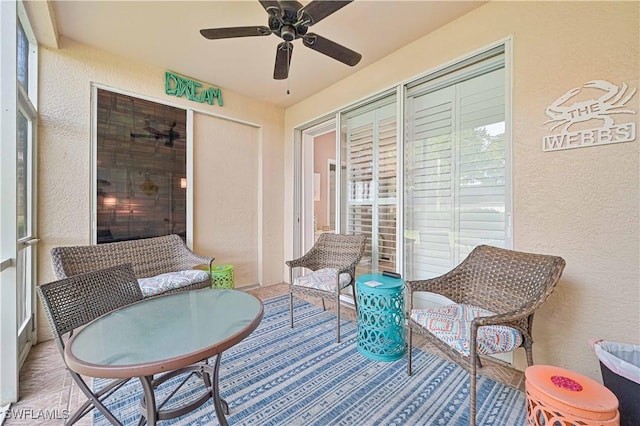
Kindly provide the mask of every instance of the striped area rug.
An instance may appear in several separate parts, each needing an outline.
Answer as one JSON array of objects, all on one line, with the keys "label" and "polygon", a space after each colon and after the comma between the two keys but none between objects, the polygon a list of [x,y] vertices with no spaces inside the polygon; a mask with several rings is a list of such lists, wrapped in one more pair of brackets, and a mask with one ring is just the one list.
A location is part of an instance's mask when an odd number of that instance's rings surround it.
[{"label": "striped area rug", "polygon": [[[294,329],[289,328],[288,295],[264,301],[265,314],[262,322],[250,337],[223,354],[220,370],[220,392],[230,406],[231,413],[227,418],[231,425],[350,425],[468,425],[469,386],[467,373],[461,367],[414,348],[413,377],[407,377],[406,358],[393,362],[376,362],[362,356],[356,349],[356,323],[342,320],[342,343],[335,343],[335,315],[296,298]],[[478,382],[477,425],[516,425],[525,423],[525,397],[523,392],[481,376]],[[109,409],[126,425],[137,424],[139,417],[139,398],[142,392],[139,382],[133,379],[115,395]],[[218,425],[213,404],[208,402],[192,413],[170,421],[161,421],[159,425]],[[178,404],[202,389],[200,381],[194,378],[171,400],[170,405]],[[94,426],[109,425],[108,421],[94,409]],[[175,383],[174,379],[157,390],[158,400]],[[95,378],[94,387],[99,388],[103,381]]]}]

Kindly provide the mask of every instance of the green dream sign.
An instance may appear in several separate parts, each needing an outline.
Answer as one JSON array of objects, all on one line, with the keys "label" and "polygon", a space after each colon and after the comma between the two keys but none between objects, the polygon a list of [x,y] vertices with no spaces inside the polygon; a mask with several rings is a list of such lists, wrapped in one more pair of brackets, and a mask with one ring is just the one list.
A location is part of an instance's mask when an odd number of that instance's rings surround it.
[{"label": "green dream sign", "polygon": [[210,87],[207,89],[201,89],[203,84],[185,77],[180,76],[167,70],[165,73],[165,94],[178,97],[185,96],[189,100],[202,103],[206,102],[213,106],[214,100],[217,99],[218,105],[223,107],[223,102],[221,90],[222,89]]}]

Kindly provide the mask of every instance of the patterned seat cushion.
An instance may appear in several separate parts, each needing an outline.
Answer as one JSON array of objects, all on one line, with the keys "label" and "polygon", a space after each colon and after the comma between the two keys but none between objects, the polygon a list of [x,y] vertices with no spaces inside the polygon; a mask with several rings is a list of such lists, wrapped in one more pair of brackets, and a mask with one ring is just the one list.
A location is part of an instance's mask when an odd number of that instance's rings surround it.
[{"label": "patterned seat cushion", "polygon": [[[303,276],[299,277],[294,280],[294,285],[317,289],[331,292],[336,291],[336,280],[337,270],[332,268],[323,268]],[[347,287],[351,281],[351,275],[348,273],[341,273],[339,278],[341,288]]]},{"label": "patterned seat cushion", "polygon": [[[411,319],[421,325],[464,356],[470,356],[469,336],[471,323],[474,318],[494,315],[494,313],[482,308],[470,305],[460,304],[452,304],[423,310],[413,309],[410,314]],[[495,325],[497,326],[482,326],[478,328],[477,343],[477,352],[484,355],[497,353],[510,352],[522,344],[523,338],[520,332],[511,327]]]},{"label": "patterned seat cushion", "polygon": [[138,283],[140,287],[144,297],[153,296],[164,292],[170,290],[183,287],[209,279],[209,276],[207,272],[200,270],[185,270],[182,271],[166,273],[151,277],[138,279]]}]

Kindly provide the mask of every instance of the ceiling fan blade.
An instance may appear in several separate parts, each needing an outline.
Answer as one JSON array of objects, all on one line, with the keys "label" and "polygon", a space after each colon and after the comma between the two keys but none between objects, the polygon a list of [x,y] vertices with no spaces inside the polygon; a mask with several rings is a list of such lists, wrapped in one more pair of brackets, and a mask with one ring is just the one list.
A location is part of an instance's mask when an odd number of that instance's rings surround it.
[{"label": "ceiling fan blade", "polygon": [[290,42],[283,42],[278,45],[276,55],[273,79],[279,80],[286,79],[288,76],[291,59],[292,54],[293,46]]},{"label": "ceiling fan blade", "polygon": [[354,0],[340,1],[314,0],[298,11],[298,21],[306,23],[311,26],[352,2]]},{"label": "ceiling fan blade", "polygon": [[268,14],[272,16],[276,16],[280,11],[280,6],[278,1],[276,0],[259,0],[260,3]]},{"label": "ceiling fan blade", "polygon": [[161,132],[154,128],[149,126],[144,127],[144,129],[148,131],[150,134],[159,135],[160,135]]},{"label": "ceiling fan blade", "polygon": [[281,9],[286,9],[295,11],[297,13],[301,8],[302,10],[303,6],[299,1],[295,0],[281,0],[279,1]]},{"label": "ceiling fan blade", "polygon": [[156,139],[160,138],[158,137],[160,136],[147,134],[134,133],[130,133],[130,137],[135,138],[155,139]]},{"label": "ceiling fan blade", "polygon": [[225,28],[203,29],[200,30],[201,35],[208,39],[219,39],[243,37],[262,36],[269,36],[272,32],[267,26],[249,26],[247,27],[231,27]]},{"label": "ceiling fan blade", "polygon": [[362,56],[358,53],[328,39],[313,33],[309,33],[303,37],[303,42],[305,46],[331,57],[349,66],[354,66],[360,62]]}]

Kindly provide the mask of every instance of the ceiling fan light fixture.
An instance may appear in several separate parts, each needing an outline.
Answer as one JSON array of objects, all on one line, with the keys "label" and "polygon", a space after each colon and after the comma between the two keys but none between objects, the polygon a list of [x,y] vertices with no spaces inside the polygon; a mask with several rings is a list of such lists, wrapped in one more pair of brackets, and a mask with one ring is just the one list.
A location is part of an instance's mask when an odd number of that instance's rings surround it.
[{"label": "ceiling fan light fixture", "polygon": [[287,42],[290,42],[296,39],[296,30],[293,26],[289,25],[284,25],[281,30],[281,35],[280,33],[281,38]]}]

